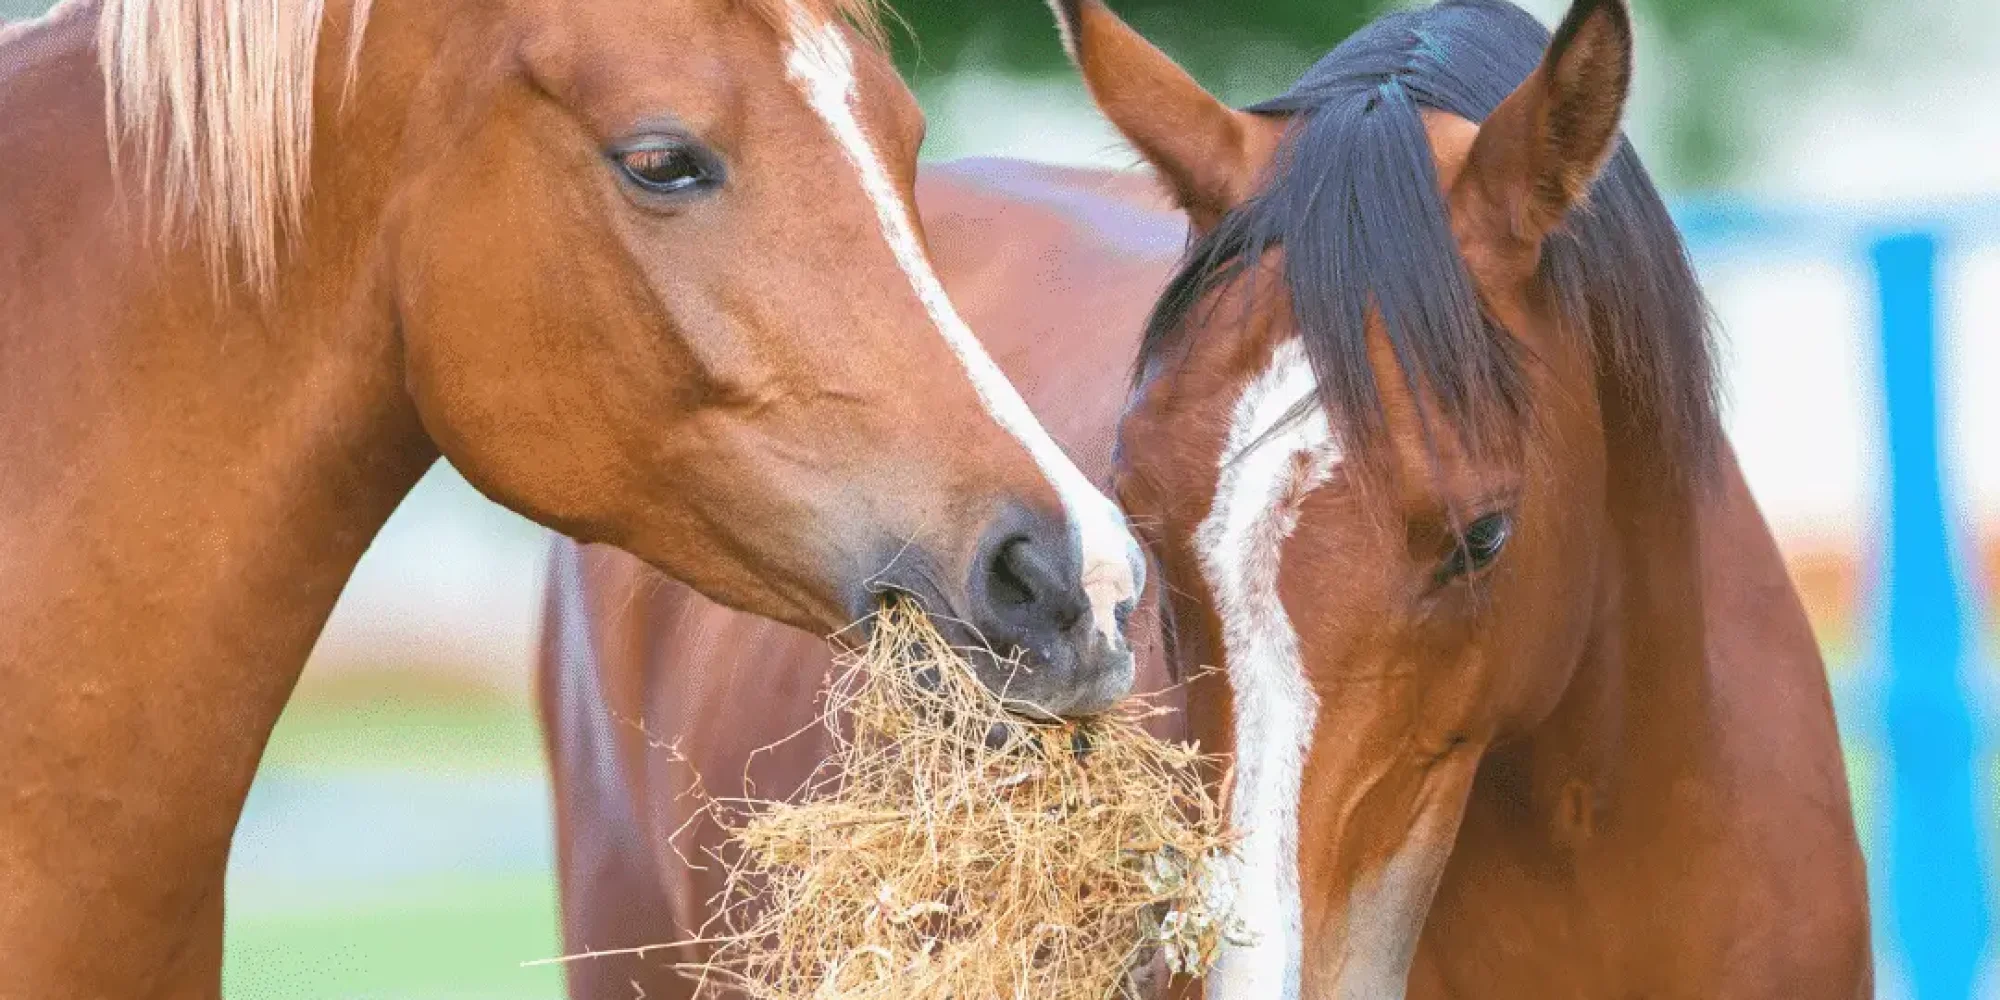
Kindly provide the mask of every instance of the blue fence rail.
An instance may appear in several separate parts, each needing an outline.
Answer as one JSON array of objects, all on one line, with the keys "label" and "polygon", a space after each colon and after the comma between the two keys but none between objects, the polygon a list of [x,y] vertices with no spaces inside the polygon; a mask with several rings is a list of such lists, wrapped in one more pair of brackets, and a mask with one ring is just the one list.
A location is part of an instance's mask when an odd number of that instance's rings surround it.
[{"label": "blue fence rail", "polygon": [[1874,282],[1883,400],[1887,511],[1872,621],[1870,664],[1840,696],[1843,732],[1878,747],[1886,763],[1887,809],[1873,840],[1888,847],[1871,861],[1877,947],[1910,1000],[1968,1000],[1984,987],[1991,904],[1988,858],[1980,823],[1987,818],[1982,708],[1972,674],[1982,604],[1972,592],[1973,573],[1958,564],[1964,527],[1950,519],[1966,505],[1948,502],[1940,442],[1939,273],[1941,257],[1969,232],[2000,233],[2000,204],[1963,206],[1894,219],[1835,215],[1721,203],[1688,202],[1675,212],[1696,254],[1768,243],[1850,247],[1865,253]]}]

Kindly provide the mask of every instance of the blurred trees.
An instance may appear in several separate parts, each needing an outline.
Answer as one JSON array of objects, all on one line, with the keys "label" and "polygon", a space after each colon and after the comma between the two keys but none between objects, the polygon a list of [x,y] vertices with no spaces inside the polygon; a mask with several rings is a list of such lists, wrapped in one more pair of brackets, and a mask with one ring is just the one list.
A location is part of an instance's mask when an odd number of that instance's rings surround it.
[{"label": "blurred trees", "polygon": [[[1855,29],[1856,0],[1633,0],[1639,16],[1664,36],[1677,76],[1666,89],[1669,163],[1658,165],[1683,183],[1710,184],[1724,179],[1741,151],[1746,123],[1738,119],[1753,106],[1740,91],[1759,82],[1748,70],[1760,59],[1774,56],[1808,62],[1843,50]],[[1353,30],[1395,3],[1387,0],[1108,0],[1113,8],[1212,87],[1226,91],[1226,84],[1243,76],[1245,58],[1257,60],[1252,77],[1287,82]],[[889,0],[910,30],[894,32],[900,64],[918,82],[971,64],[1030,74],[1061,72],[1064,68],[1050,13],[1038,0]]]}]

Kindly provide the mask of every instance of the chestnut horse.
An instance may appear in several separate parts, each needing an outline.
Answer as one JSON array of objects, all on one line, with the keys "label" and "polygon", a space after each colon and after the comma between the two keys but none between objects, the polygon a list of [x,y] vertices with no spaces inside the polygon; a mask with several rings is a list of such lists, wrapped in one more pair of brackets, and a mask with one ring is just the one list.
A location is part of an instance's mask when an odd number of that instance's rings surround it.
[{"label": "chestnut horse", "polygon": [[[704,860],[724,839],[704,808],[708,796],[780,795],[793,789],[831,748],[814,722],[831,655],[822,636],[719,606],[614,548],[555,540],[539,671],[542,716],[552,764],[565,953],[612,952],[565,963],[570,993],[577,998],[688,997],[693,984],[673,967],[703,957],[703,947],[644,948],[699,937],[721,884],[721,871]],[[969,161],[920,171],[916,199],[944,286],[1050,431],[1086,471],[1108,481],[1115,425],[1128,393],[1127,373],[1148,308],[1185,244],[1186,225],[1148,177],[1068,170],[1004,161]],[[1160,659],[1145,640],[1156,632],[1133,624],[1143,688],[1163,688]]]},{"label": "chestnut horse", "polygon": [[[1380,19],[1328,55],[1286,96],[1239,113],[1220,104],[1095,0],[1062,0],[1064,38],[1098,104],[1163,178],[1195,231],[1179,267],[1158,271],[1159,249],[1108,250],[1092,227],[1139,228],[1075,174],[991,193],[963,261],[940,239],[940,267],[1004,310],[984,325],[1051,427],[1094,469],[1115,426],[1117,491],[1157,561],[1163,659],[1225,668],[1187,687],[1186,730],[1235,759],[1229,811],[1244,836],[1232,883],[1255,942],[1229,950],[1204,985],[1209,998],[1502,997],[1866,997],[1873,991],[1865,883],[1823,666],[1779,554],[1718,425],[1706,309],[1678,234],[1618,125],[1629,83],[1632,33],[1622,0],[1578,0],[1554,36],[1501,0],[1457,0]],[[572,951],[686,939],[701,927],[715,873],[690,866],[718,833],[688,819],[690,764],[718,795],[736,792],[744,765],[765,794],[795,786],[822,750],[809,739],[750,755],[799,725],[826,659],[813,640],[651,584],[614,556],[566,551],[558,554],[543,675],[557,785],[565,922]],[[686,996],[659,968],[699,952],[664,950],[574,963],[574,996]],[[1104,302],[1137,269],[1166,282],[1158,305]],[[1107,372],[1136,358],[1137,387],[1106,400]],[[1018,265],[980,267],[1000,242],[1019,243]],[[733,699],[745,713],[715,718],[701,708]]]},{"label": "chestnut horse", "polygon": [[891,588],[948,608],[984,639],[1027,652],[1036,670],[1010,692],[1046,712],[1091,712],[1127,691],[1134,661],[1119,629],[1143,586],[1137,545],[1115,508],[1061,453],[956,314],[933,274],[911,204],[921,114],[872,36],[866,0],[74,0],[0,37],[0,614],[0,997],[213,997],[219,993],[224,873],[231,835],[268,734],[347,575],[396,503],[441,453],[494,500],[574,536],[616,544],[724,603],[820,632],[843,626]]}]

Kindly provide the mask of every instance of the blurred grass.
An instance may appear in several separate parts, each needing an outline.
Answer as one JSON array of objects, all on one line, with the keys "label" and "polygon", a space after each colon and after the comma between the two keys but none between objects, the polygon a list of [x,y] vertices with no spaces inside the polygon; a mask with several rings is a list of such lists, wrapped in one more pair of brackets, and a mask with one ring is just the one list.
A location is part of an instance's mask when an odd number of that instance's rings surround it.
[{"label": "blurred grass", "polygon": [[295,910],[229,918],[223,992],[233,1000],[335,1000],[554,1000],[562,995],[561,971],[553,967],[521,968],[522,961],[558,955],[553,879],[544,873],[480,877],[443,876],[399,883],[362,897],[319,906],[303,898]]},{"label": "blurred grass", "polygon": [[[398,671],[304,688],[275,730],[258,781],[272,809],[247,811],[231,875],[223,992],[233,1000],[552,1000],[563,996],[558,967],[521,968],[521,962],[560,955],[554,879],[545,863],[497,864],[471,847],[417,874],[368,852],[380,851],[379,839],[357,849],[360,875],[318,871],[311,850],[285,851],[285,822],[301,796],[337,797],[356,780],[429,778],[435,788],[543,780],[540,737],[531,708],[486,691],[457,689],[420,679],[413,671]],[[545,808],[508,821],[509,830],[477,829],[478,819],[444,801],[428,811],[385,803],[332,803],[356,809],[350,822],[448,825],[443,837],[504,838],[531,845],[523,854],[539,859],[550,830]],[[262,839],[261,850],[245,850],[252,839]]]}]

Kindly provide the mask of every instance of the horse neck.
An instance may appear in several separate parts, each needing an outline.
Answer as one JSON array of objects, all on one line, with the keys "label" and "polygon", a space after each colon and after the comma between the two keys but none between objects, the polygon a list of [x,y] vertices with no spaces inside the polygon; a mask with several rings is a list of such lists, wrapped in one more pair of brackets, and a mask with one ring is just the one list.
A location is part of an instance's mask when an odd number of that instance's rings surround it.
[{"label": "horse neck", "polygon": [[[268,302],[239,291],[218,302],[208,271],[191,251],[162,252],[114,204],[90,16],[70,16],[24,40],[34,58],[0,57],[0,107],[34,107],[35,115],[0,114],[0,146],[16,152],[0,174],[0,364],[0,560],[0,757],[9,763],[0,785],[0,842],[24,849],[0,854],[0,895],[22,903],[0,909],[0,934],[125,941],[132,954],[72,974],[106,988],[27,983],[28,992],[124,994],[115,969],[159,969],[182,935],[197,932],[209,896],[217,900],[231,832],[268,733],[346,578],[381,524],[435,456],[403,391],[395,326],[367,232],[368,204],[344,194],[355,175],[331,154],[319,156],[305,239],[284,259],[282,286]],[[9,914],[36,914],[41,930],[10,925]]]},{"label": "horse neck", "polygon": [[1679,775],[1702,769],[1700,734],[1712,723],[1705,711],[1708,673],[1703,624],[1707,596],[1702,585],[1700,542],[1702,509],[1696,487],[1616,456],[1615,449],[1608,472],[1607,542],[1600,554],[1599,579],[1605,581],[1590,640],[1564,704],[1543,729],[1545,737],[1579,740],[1574,755],[1585,767],[1585,783],[1615,797],[1620,807],[1647,806],[1663,772]]},{"label": "horse neck", "polygon": [[[1782,670],[1801,663],[1800,676],[1817,676],[1818,652],[1772,535],[1750,496],[1734,454],[1723,444],[1706,480],[1664,474],[1646,458],[1658,450],[1613,430],[1608,441],[1606,542],[1597,556],[1598,600],[1587,641],[1562,702],[1519,744],[1496,756],[1495,781],[1536,803],[1535,818],[1560,852],[1614,843],[1621,837],[1649,838],[1719,819],[1740,780],[1747,735],[1781,720],[1745,718],[1763,712],[1731,672]],[[1777,706],[1771,712],[1798,716],[1798,706]],[[1755,600],[1755,615],[1744,615],[1746,600]]]}]

